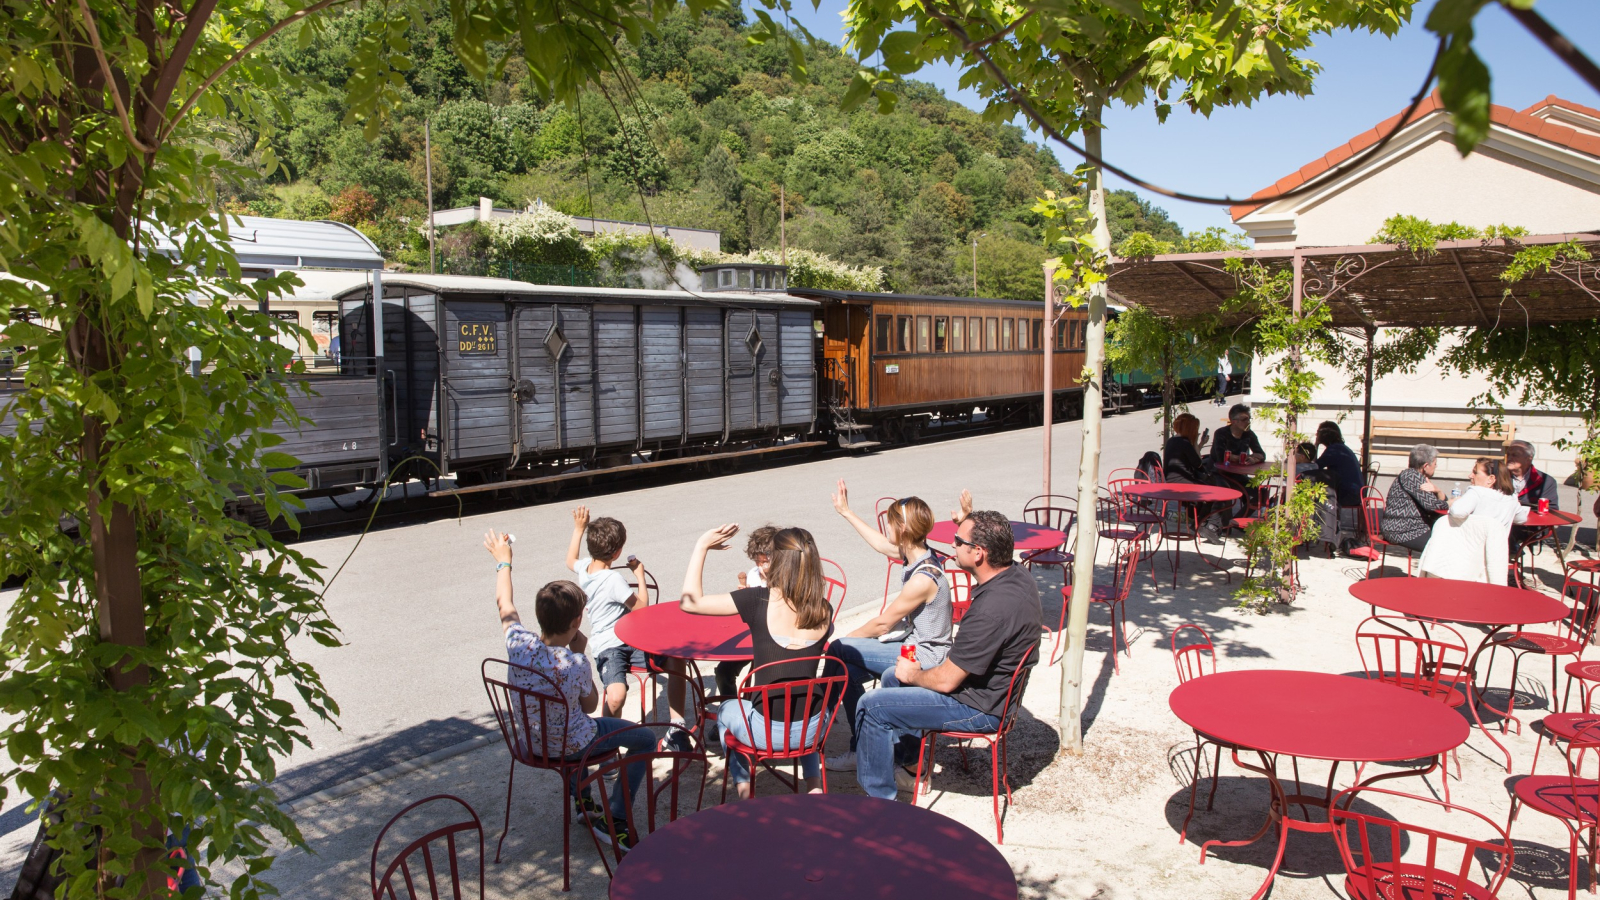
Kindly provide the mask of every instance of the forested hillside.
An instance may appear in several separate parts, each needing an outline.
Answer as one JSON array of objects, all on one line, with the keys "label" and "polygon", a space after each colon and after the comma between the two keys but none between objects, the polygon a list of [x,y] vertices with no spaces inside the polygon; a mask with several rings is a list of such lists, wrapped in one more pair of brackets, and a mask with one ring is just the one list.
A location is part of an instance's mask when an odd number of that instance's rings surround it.
[{"label": "forested hillside", "polygon": [[[1044,190],[1064,190],[1063,169],[1052,154],[1027,141],[1018,127],[988,123],[928,85],[913,85],[887,116],[869,108],[845,115],[838,105],[855,65],[837,49],[822,43],[809,49],[812,84],[791,81],[782,47],[749,44],[742,13],[734,9],[695,20],[681,11],[626,61],[634,77],[592,88],[575,107],[540,105],[516,54],[507,54],[501,74],[484,84],[471,80],[450,50],[448,24],[438,19],[410,34],[418,64],[406,74],[404,109],[369,142],[337,98],[369,13],[356,9],[307,43],[289,34],[269,50],[301,78],[277,90],[279,127],[273,134],[241,136],[240,147],[270,149],[281,164],[273,176],[230,199],[230,209],[303,218],[328,217],[356,224],[375,238],[393,260],[426,266],[426,246],[417,232],[425,202],[424,121],[429,119],[435,208],[474,205],[484,195],[504,206],[524,207],[537,198],[569,214],[718,229],[727,252],[778,246],[780,184],[786,197],[788,246],[816,250],[848,264],[883,266],[895,291],[970,294],[972,243],[976,239],[980,292],[997,296],[1042,297],[1040,221],[1029,209]],[[1183,236],[1163,212],[1122,191],[1111,199],[1113,240],[1137,229],[1172,242]]]}]

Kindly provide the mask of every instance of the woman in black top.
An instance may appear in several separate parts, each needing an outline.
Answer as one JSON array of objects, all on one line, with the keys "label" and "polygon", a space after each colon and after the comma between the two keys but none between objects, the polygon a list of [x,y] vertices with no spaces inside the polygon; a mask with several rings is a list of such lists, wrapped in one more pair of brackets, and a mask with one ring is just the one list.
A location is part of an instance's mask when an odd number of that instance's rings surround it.
[{"label": "woman in black top", "polygon": [[1202,484],[1210,483],[1204,473],[1203,463],[1197,448],[1199,437],[1199,419],[1188,412],[1177,416],[1172,423],[1173,434],[1166,443],[1163,456],[1163,473],[1166,481],[1175,483]]},{"label": "woman in black top", "polygon": [[[691,556],[680,601],[682,611],[699,615],[739,616],[751,629],[753,655],[752,686],[817,678],[815,657],[823,656],[832,633],[832,608],[826,597],[820,555],[808,530],[788,527],[775,534],[767,587],[741,589],[728,594],[703,595],[703,572],[707,551],[725,549],[739,526],[733,523],[711,530],[699,539]],[[768,749],[769,730],[781,747],[797,747],[827,728],[824,691],[815,689],[790,696],[788,736],[767,727],[762,711],[743,699],[726,701],[717,715],[721,734],[749,747]],[[726,761],[740,800],[751,796],[749,763],[740,753],[729,753]],[[799,759],[807,790],[820,791],[820,761],[814,752]]]}]

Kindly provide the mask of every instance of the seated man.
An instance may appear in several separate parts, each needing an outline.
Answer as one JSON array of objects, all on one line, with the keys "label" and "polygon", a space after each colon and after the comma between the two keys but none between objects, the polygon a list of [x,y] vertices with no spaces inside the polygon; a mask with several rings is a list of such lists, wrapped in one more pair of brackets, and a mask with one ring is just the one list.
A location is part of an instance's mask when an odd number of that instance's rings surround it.
[{"label": "seated man", "polygon": [[915,762],[920,737],[925,730],[942,729],[984,732],[997,729],[1012,677],[1019,667],[1037,662],[1042,617],[1039,593],[1031,573],[1013,564],[1013,534],[1007,517],[995,511],[975,511],[961,521],[954,540],[954,557],[961,568],[976,577],[969,607],[946,660],[930,670],[902,657],[882,681],[882,688],[867,693],[860,702],[856,719],[858,783],[868,795],[893,801],[899,789],[912,790],[915,774],[904,767]]},{"label": "seated man", "polygon": [[1251,415],[1249,407],[1244,404],[1236,404],[1230,408],[1228,427],[1220,430],[1213,436],[1210,459],[1213,464],[1224,463],[1227,452],[1232,452],[1235,463],[1257,463],[1265,460],[1265,455],[1257,437],[1250,427]]},{"label": "seated man", "polygon": [[[1522,506],[1537,509],[1540,500],[1546,500],[1550,510],[1559,509],[1559,486],[1556,480],[1533,466],[1534,446],[1526,440],[1515,440],[1506,445],[1505,464],[1511,475],[1512,486],[1518,501]],[[1550,530],[1522,525],[1511,525],[1509,540],[1509,553],[1513,561],[1519,560],[1522,546],[1536,542]],[[1537,588],[1537,581],[1529,575],[1527,587]]]}]

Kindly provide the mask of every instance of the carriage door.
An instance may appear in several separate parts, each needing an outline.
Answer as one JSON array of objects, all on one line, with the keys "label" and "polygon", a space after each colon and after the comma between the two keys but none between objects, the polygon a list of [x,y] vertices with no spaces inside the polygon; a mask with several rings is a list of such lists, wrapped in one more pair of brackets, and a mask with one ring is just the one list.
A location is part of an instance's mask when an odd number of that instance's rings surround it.
[{"label": "carriage door", "polygon": [[526,456],[563,448],[560,430],[555,426],[559,419],[562,395],[557,375],[557,353],[564,355],[569,351],[564,335],[556,327],[556,308],[551,305],[518,303],[511,306],[513,340],[511,386],[513,401],[517,407],[517,443],[519,455]]},{"label": "carriage door", "polygon": [[844,410],[857,407],[857,388],[856,357],[857,347],[864,343],[867,315],[853,315],[855,309],[846,303],[830,303],[824,310],[822,394],[817,401]]},{"label": "carriage door", "polygon": [[725,319],[725,332],[728,424],[731,431],[754,429],[759,424],[758,411],[761,395],[757,382],[759,360],[766,351],[766,338],[761,335],[755,313],[751,310],[728,310]]},{"label": "carriage door", "polygon": [[641,402],[645,441],[682,438],[687,436],[684,397],[686,386],[684,331],[684,308],[675,306],[640,306],[639,355],[641,363]]}]

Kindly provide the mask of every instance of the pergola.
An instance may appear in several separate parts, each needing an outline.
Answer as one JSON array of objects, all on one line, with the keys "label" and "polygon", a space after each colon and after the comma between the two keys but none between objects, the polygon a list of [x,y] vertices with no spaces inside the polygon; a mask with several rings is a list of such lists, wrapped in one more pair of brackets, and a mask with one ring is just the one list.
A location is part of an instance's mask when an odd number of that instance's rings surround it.
[{"label": "pergola", "polygon": [[[1194,254],[1173,254],[1114,261],[1109,279],[1112,297],[1164,316],[1187,318],[1216,313],[1240,289],[1235,275],[1227,270],[1229,258],[1255,263],[1273,273],[1293,271],[1295,310],[1306,296],[1327,302],[1334,327],[1365,332],[1367,349],[1363,467],[1370,461],[1370,446],[1373,338],[1382,327],[1520,327],[1600,319],[1600,231],[1527,236],[1512,241],[1475,239],[1441,242],[1429,252],[1386,244],[1332,247],[1306,247]],[[1539,269],[1512,285],[1500,277],[1517,252],[1528,247],[1561,245],[1570,242],[1582,247],[1590,259],[1563,250],[1556,253],[1548,269]]]}]

